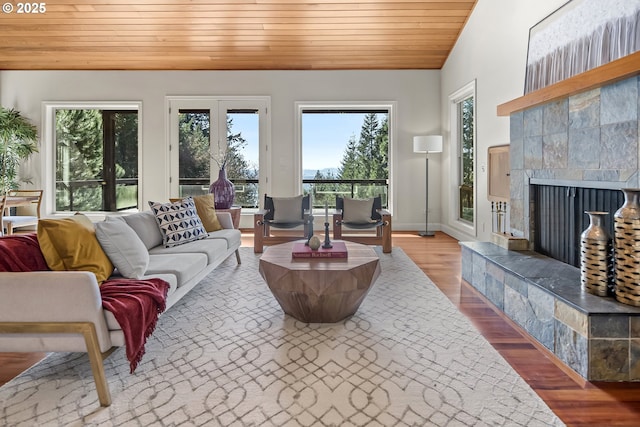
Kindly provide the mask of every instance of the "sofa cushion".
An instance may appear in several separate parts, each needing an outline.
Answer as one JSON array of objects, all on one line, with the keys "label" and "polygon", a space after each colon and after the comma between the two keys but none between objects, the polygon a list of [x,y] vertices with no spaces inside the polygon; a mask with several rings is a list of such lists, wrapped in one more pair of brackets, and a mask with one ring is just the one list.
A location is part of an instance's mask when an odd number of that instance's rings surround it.
[{"label": "sofa cushion", "polygon": [[217,217],[214,200],[214,194],[206,194],[208,195],[195,196],[193,198],[197,213],[201,220],[206,231],[209,232],[217,231],[223,229]]},{"label": "sofa cushion", "polygon": [[207,265],[207,255],[200,253],[169,253],[165,254],[151,254],[149,264],[146,275],[153,276],[160,274],[171,274],[177,277],[177,287],[181,286],[198,275]]},{"label": "sofa cushion", "polygon": [[41,250],[48,265],[52,270],[63,271],[67,270],[74,271],[86,271],[93,272],[96,276],[98,283],[104,282],[113,272],[114,267],[97,240],[93,223],[87,217],[81,214],[77,214],[72,217],[56,219],[41,219],[38,223],[37,235]]},{"label": "sofa cushion", "polygon": [[209,233],[207,240],[216,239],[224,239],[227,245],[227,249],[236,248],[241,246],[241,232],[236,229],[223,229],[213,232]]},{"label": "sofa cushion", "polygon": [[142,241],[131,227],[120,218],[116,218],[112,219],[108,217],[107,220],[95,224],[96,236],[100,244],[107,255],[120,274],[126,278],[140,279],[145,274],[149,261],[149,254],[147,249]]},{"label": "sofa cushion", "polygon": [[194,205],[193,198],[189,197],[180,201],[172,203],[162,203],[149,201],[150,206],[155,215],[156,220],[163,235],[163,245],[166,247],[171,247],[206,238],[207,234],[197,213]]},{"label": "sofa cushion", "polygon": [[203,254],[207,256],[207,264],[210,264],[220,259],[227,256],[227,243],[225,239],[208,239],[195,241],[185,245],[174,246],[168,248],[160,246],[152,249],[148,252],[152,255],[165,254]]},{"label": "sofa cushion", "polygon": [[144,244],[147,250],[162,244],[163,236],[159,228],[155,218],[155,214],[151,211],[146,211],[124,216],[121,218],[133,229]]}]

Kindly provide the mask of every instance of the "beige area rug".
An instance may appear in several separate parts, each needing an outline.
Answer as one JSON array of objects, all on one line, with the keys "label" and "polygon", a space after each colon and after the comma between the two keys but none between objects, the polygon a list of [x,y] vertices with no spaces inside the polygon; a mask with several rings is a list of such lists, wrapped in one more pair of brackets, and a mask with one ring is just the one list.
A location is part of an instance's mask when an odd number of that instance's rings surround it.
[{"label": "beige area rug", "polygon": [[382,273],[356,314],[349,319],[337,324],[305,324],[283,314],[258,272],[258,258],[250,248],[241,248],[243,264],[237,267],[233,256],[162,316],[147,344],[147,353],[132,376],[122,347],[105,360],[106,373],[114,404],[107,408],[99,407],[87,355],[75,353],[54,353],[0,389],[0,425],[15,426],[75,425],[124,426],[555,426],[563,424],[543,402],[399,247],[390,254],[380,254]]}]

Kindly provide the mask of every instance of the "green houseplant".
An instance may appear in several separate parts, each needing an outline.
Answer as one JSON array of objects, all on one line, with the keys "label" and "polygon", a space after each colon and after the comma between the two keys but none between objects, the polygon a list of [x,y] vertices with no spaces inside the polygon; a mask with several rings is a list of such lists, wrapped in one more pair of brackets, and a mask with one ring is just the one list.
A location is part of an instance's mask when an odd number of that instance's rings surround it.
[{"label": "green houseplant", "polygon": [[37,135],[37,131],[36,126],[14,109],[10,109],[0,106],[0,194],[5,194],[8,190],[17,189],[19,185],[18,172],[19,167],[22,161],[26,159],[33,153],[38,151],[38,147],[36,143]]}]

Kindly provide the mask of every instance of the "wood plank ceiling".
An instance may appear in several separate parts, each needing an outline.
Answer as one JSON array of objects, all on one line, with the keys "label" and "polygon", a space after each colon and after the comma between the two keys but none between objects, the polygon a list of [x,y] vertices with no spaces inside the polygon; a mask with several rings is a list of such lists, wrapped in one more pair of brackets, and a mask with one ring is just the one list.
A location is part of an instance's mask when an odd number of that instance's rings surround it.
[{"label": "wood plank ceiling", "polygon": [[8,0],[0,14],[0,70],[100,70],[263,70],[402,69],[439,69],[443,65],[477,0],[400,0],[396,1],[370,0],[352,1],[318,0],[48,0],[36,8],[37,13],[23,13],[38,3],[20,3]]}]

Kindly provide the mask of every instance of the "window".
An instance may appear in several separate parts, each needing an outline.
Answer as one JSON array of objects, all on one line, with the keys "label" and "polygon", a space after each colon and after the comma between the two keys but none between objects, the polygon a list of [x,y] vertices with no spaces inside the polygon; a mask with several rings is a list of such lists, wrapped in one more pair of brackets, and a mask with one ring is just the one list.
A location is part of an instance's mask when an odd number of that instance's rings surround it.
[{"label": "window", "polygon": [[300,106],[303,190],[305,194],[311,192],[314,207],[335,206],[335,195],[359,198],[382,196],[383,206],[388,206],[389,153],[390,129],[390,106],[353,107]]},{"label": "window", "polygon": [[208,193],[210,184],[218,178],[222,158],[226,156],[225,171],[228,179],[234,183],[236,191],[234,205],[246,208],[258,208],[261,191],[266,193],[266,166],[261,171],[260,164],[268,164],[266,158],[268,127],[267,118],[268,98],[219,98],[195,97],[193,98],[169,98],[171,131],[171,146],[178,146],[177,153],[172,149],[172,176],[178,175],[178,180],[172,180],[171,193],[181,197]]},{"label": "window", "polygon": [[54,210],[58,212],[75,211],[96,212],[101,211],[112,212],[138,208],[138,110],[120,109],[78,108],[53,108],[53,115],[55,134],[55,202]]},{"label": "window", "polygon": [[459,136],[458,141],[459,147],[458,151],[460,154],[459,158],[460,162],[459,169],[460,173],[459,180],[459,206],[460,204],[459,217],[461,220],[473,223],[474,219],[474,97],[470,96],[458,102],[459,132]]},{"label": "window", "polygon": [[453,199],[454,211],[456,215],[456,219],[463,226],[472,228],[475,234],[475,201],[476,197],[475,174],[475,80],[449,97],[451,105],[451,139],[454,145],[456,163],[452,170],[452,182],[456,187],[451,193],[456,195]]}]

